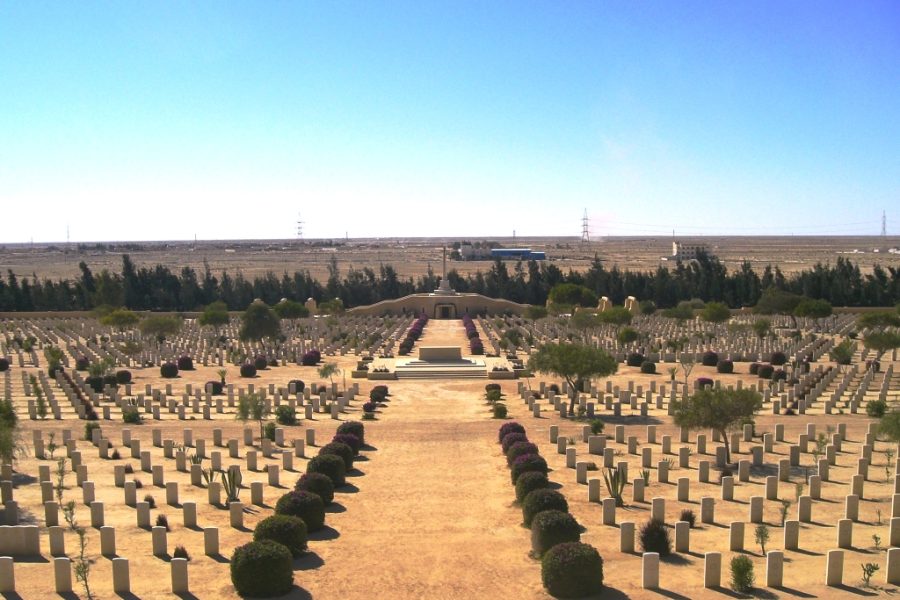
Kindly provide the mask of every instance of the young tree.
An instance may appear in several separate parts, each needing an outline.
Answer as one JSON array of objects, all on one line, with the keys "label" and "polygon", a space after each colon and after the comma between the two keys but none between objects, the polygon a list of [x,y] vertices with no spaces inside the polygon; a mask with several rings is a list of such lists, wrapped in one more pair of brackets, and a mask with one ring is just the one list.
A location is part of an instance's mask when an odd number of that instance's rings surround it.
[{"label": "young tree", "polygon": [[229,315],[227,307],[225,303],[221,301],[216,301],[204,307],[203,311],[198,318],[199,325],[204,326],[209,326],[213,328],[216,335],[218,335],[220,327],[229,323]]},{"label": "young tree", "polygon": [[273,307],[273,309],[280,319],[292,320],[294,319],[305,318],[309,316],[309,309],[302,303],[286,299],[283,299]]},{"label": "young tree", "polygon": [[681,365],[685,380],[684,383],[687,388],[689,375],[693,369],[695,365],[695,358],[693,354],[685,352],[681,352],[679,355],[679,361]]},{"label": "young tree", "polygon": [[799,317],[822,318],[831,316],[832,312],[832,305],[828,301],[819,299],[804,298],[794,309],[793,314]]},{"label": "young tree", "polygon": [[546,306],[538,305],[529,305],[525,310],[524,315],[526,318],[535,321],[546,317],[548,313]]},{"label": "young tree", "polygon": [[694,311],[689,301],[682,301],[675,307],[665,309],[661,312],[663,317],[675,319],[681,321],[689,320],[694,318]]},{"label": "young tree", "polygon": [[722,436],[726,452],[726,461],[730,463],[730,449],[728,432],[741,426],[757,412],[762,406],[762,397],[758,392],[748,389],[713,389],[705,388],[682,400],[676,400],[673,405],[674,421],[676,425],[689,429],[711,429],[718,432]]},{"label": "young tree", "polygon": [[263,429],[265,420],[270,416],[271,410],[268,404],[259,393],[251,393],[242,396],[239,398],[236,410],[236,418],[245,423],[252,420],[258,423],[261,441],[264,435]]},{"label": "young tree", "polygon": [[528,366],[532,371],[550,373],[564,378],[568,383],[570,398],[569,414],[574,415],[574,407],[580,383],[595,377],[606,377],[616,372],[618,365],[614,358],[608,354],[605,350],[581,344],[569,343],[549,343],[540,347],[529,359]]},{"label": "young tree", "polygon": [[883,415],[879,422],[878,429],[879,433],[887,438],[891,441],[896,443],[900,443],[900,411],[892,411]]},{"label": "young tree", "polygon": [[12,464],[19,452],[21,448],[19,441],[18,418],[10,399],[8,398],[0,402],[0,463],[5,464]]},{"label": "young tree", "polygon": [[715,323],[722,323],[728,321],[731,315],[731,313],[727,305],[717,302],[708,302],[701,311],[701,318],[705,321]]},{"label": "young tree", "polygon": [[878,331],[874,332],[869,332],[865,337],[863,341],[864,346],[877,352],[877,356],[876,361],[880,361],[883,354],[889,350],[900,347],[900,333],[889,331]]},{"label": "young tree", "polygon": [[900,327],[900,315],[889,311],[880,311],[876,312],[870,312],[860,315],[857,320],[858,327],[869,329],[882,329],[888,327]]},{"label": "young tree", "polygon": [[631,324],[633,317],[632,312],[621,306],[615,306],[596,314],[600,322],[612,325],[616,327]]},{"label": "young tree", "polygon": [[142,334],[149,337],[155,337],[158,342],[162,343],[166,338],[166,336],[175,336],[181,329],[182,325],[182,321],[178,316],[162,315],[150,315],[144,319],[139,323],[138,327]]},{"label": "young tree", "polygon": [[123,331],[129,327],[134,325],[140,321],[140,317],[133,311],[119,308],[114,310],[103,316],[99,320],[101,324],[114,327],[121,331]]},{"label": "young tree", "polygon": [[280,335],[281,331],[278,317],[272,309],[261,300],[258,299],[253,301],[242,316],[242,324],[239,333],[240,340],[250,340],[259,341],[266,338],[275,339]]},{"label": "young tree", "polygon": [[337,363],[325,363],[317,370],[319,377],[323,378],[328,378],[333,385],[333,376],[342,374],[342,371],[338,367]]},{"label": "young tree", "polygon": [[751,327],[756,334],[760,339],[765,338],[769,334],[771,327],[771,320],[762,318],[758,319],[751,324]]}]

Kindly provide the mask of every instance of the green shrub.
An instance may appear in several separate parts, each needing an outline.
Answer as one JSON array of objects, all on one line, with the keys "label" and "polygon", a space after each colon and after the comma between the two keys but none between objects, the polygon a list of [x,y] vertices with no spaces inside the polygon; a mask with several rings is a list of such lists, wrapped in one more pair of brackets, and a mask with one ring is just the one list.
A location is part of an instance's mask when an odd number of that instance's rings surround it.
[{"label": "green shrub", "polygon": [[732,558],[730,565],[731,573],[731,587],[736,591],[742,593],[746,593],[753,589],[754,579],[753,564],[750,558],[745,555],[739,555]]},{"label": "green shrub", "polygon": [[656,364],[648,360],[646,360],[641,363],[640,370],[641,374],[656,374]]},{"label": "green shrub", "polygon": [[869,417],[878,418],[883,417],[887,409],[887,405],[885,401],[879,399],[869,401],[866,405],[866,412]]},{"label": "green shrub", "polygon": [[325,455],[330,454],[338,456],[344,460],[345,466],[345,471],[348,472],[353,469],[354,453],[352,448],[347,444],[340,442],[330,442],[320,448],[319,455]]},{"label": "green shrub", "polygon": [[518,479],[515,485],[516,501],[520,503],[524,501],[525,497],[531,492],[535,490],[548,488],[549,482],[546,474],[534,471],[523,473]]},{"label": "green shrub", "polygon": [[533,518],[540,512],[548,510],[558,510],[564,512],[568,512],[568,505],[564,496],[557,491],[545,488],[533,490],[527,495],[522,503],[523,517],[524,524],[528,527],[531,527]]},{"label": "green shrub", "polygon": [[531,529],[532,547],[535,554],[541,556],[555,545],[568,542],[579,542],[581,528],[573,516],[569,513],[556,510],[547,510],[538,513],[532,520]]},{"label": "green shrub", "polygon": [[275,440],[275,431],[277,427],[276,423],[269,422],[265,424],[263,430],[263,434],[264,438],[274,442]]},{"label": "green shrub", "polygon": [[734,365],[732,360],[719,360],[716,366],[717,372],[723,374],[731,374],[734,370]]},{"label": "green shrub", "polygon": [[668,556],[671,552],[671,541],[669,533],[663,522],[656,519],[651,519],[642,526],[639,533],[640,543],[643,552],[657,552],[661,557]]},{"label": "green shrub", "polygon": [[341,457],[331,454],[320,454],[309,461],[307,465],[307,473],[320,473],[330,478],[335,488],[339,488],[345,485],[346,481],[346,469],[344,461]]},{"label": "green shrub", "polygon": [[92,433],[94,429],[101,429],[101,424],[94,422],[86,422],[84,428],[84,441],[92,441]]},{"label": "green shrub", "polygon": [[599,435],[603,432],[605,424],[600,418],[594,418],[590,424],[592,434]]},{"label": "green shrub", "polygon": [[329,505],[333,502],[334,496],[334,485],[332,481],[328,476],[321,473],[312,472],[302,475],[297,481],[295,485],[295,490],[312,492],[319,495],[322,499],[325,506]]},{"label": "green shrub", "polygon": [[142,424],[142,418],[137,408],[131,407],[125,409],[122,414],[124,422],[128,424]]},{"label": "green shrub", "polygon": [[603,586],[603,561],[597,550],[592,546],[578,542],[570,542],[558,544],[545,553],[542,560],[541,571],[543,585],[552,596],[563,598],[575,598],[593,595],[599,592]]},{"label": "green shrub", "polygon": [[160,370],[161,377],[166,378],[174,378],[178,376],[178,366],[174,363],[168,362],[161,365]]},{"label": "green shrub", "polygon": [[308,538],[306,523],[300,518],[288,515],[272,515],[259,522],[254,531],[254,541],[270,540],[282,544],[296,557],[306,551]]},{"label": "green shrub", "polygon": [[644,362],[645,358],[641,353],[634,352],[627,355],[626,360],[626,365],[633,367],[639,367]]},{"label": "green shrub", "polygon": [[688,509],[683,509],[680,513],[680,520],[688,523],[690,528],[694,528],[696,520],[696,515],[692,510]]},{"label": "green shrub", "polygon": [[293,587],[293,568],[291,552],[286,546],[270,540],[252,542],[236,548],[231,558],[230,569],[232,582],[237,592],[242,596],[263,597],[273,597],[286,594]]},{"label": "green shrub", "polygon": [[336,431],[337,434],[351,434],[356,436],[362,444],[365,444],[364,430],[365,430],[364,426],[362,423],[355,421],[349,421],[341,424]]},{"label": "green shrub", "polygon": [[493,405],[492,410],[493,418],[504,419],[507,417],[508,410],[505,404],[497,402]]},{"label": "green shrub", "polygon": [[294,490],[285,494],[277,501],[275,509],[276,514],[298,517],[304,521],[309,532],[315,532],[324,527],[325,518],[324,503],[321,497],[311,492]]},{"label": "green shrub", "polygon": [[278,424],[291,426],[296,425],[298,422],[295,409],[286,405],[281,405],[276,408],[275,413],[276,420]]}]

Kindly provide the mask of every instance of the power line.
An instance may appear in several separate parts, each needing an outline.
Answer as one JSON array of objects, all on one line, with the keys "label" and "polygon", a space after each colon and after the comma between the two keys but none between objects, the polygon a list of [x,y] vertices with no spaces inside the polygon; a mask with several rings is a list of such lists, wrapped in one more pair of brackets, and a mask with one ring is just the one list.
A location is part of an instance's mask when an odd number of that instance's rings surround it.
[{"label": "power line", "polygon": [[589,219],[587,210],[585,207],[582,219],[582,227],[581,242],[582,244],[590,242],[589,235]]}]

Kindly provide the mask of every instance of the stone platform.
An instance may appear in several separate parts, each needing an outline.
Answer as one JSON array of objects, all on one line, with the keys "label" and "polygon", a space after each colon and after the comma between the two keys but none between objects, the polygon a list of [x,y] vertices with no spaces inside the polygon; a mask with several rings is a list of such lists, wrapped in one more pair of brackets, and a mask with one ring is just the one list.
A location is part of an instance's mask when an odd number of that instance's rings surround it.
[{"label": "stone platform", "polygon": [[397,378],[432,378],[436,379],[459,378],[488,378],[487,366],[483,360],[462,358],[461,347],[453,346],[428,346],[419,348],[419,357],[415,359],[399,359],[395,362],[394,369]]}]

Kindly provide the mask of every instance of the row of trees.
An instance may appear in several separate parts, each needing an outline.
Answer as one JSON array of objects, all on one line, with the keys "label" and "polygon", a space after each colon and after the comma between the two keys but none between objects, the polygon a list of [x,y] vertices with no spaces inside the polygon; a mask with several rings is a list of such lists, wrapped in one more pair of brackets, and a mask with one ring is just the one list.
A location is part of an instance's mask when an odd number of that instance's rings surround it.
[{"label": "row of trees", "polygon": [[[778,267],[765,267],[760,275],[746,262],[731,273],[717,258],[702,256],[688,264],[678,263],[672,270],[663,265],[652,271],[626,271],[614,266],[608,269],[597,257],[585,272],[563,271],[551,262],[518,262],[511,266],[497,260],[488,271],[462,276],[453,269],[447,275],[453,289],[530,304],[545,304],[552,289],[562,283],[586,287],[593,297],[606,296],[619,305],[629,296],[654,302],[660,308],[673,307],[682,301],[694,299],[721,302],[732,308],[757,305],[766,290],[774,289],[813,299],[822,299],[836,306],[882,306],[900,303],[900,268],[874,266],[872,273],[862,274],[858,266],[840,256],[835,265],[820,265],[786,277]],[[136,310],[189,311],[220,300],[230,310],[244,310],[256,297],[273,306],[283,298],[303,303],[307,298],[340,302],[343,306],[352,307],[434,290],[440,279],[430,268],[424,276],[402,279],[393,267],[384,264],[377,270],[352,268],[342,275],[335,257],[331,262],[325,283],[316,280],[305,270],[279,276],[271,272],[252,279],[225,271],[215,276],[206,264],[200,273],[188,266],[176,273],[165,266],[137,267],[127,254],[123,255],[121,273],[104,270],[95,275],[84,261],[80,263],[80,276],[75,279],[44,280],[36,276],[19,278],[11,271],[0,282],[0,311],[87,310],[103,305],[121,306]]]}]

